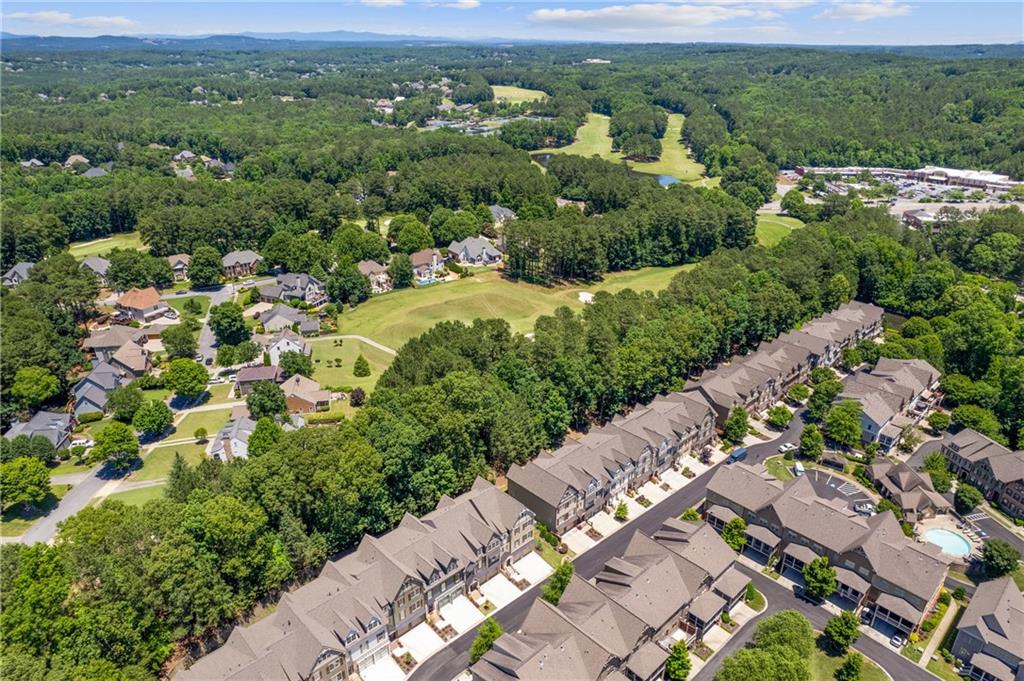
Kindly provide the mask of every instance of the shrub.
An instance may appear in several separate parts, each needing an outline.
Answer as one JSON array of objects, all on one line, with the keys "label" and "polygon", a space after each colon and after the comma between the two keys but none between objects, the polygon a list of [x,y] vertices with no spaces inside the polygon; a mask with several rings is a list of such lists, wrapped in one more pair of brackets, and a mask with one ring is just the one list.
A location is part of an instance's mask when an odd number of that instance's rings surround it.
[{"label": "shrub", "polygon": [[949,591],[942,589],[939,596],[938,601],[939,603],[947,606],[951,603],[952,597]]},{"label": "shrub", "polygon": [[964,601],[966,598],[966,590],[962,587],[958,587],[953,591],[952,596],[958,601]]},{"label": "shrub", "polygon": [[628,517],[628,509],[625,502],[620,502],[616,508],[614,512],[614,519],[620,522],[626,521]]},{"label": "shrub", "polygon": [[194,437],[197,442],[205,442],[208,436],[207,429],[203,427],[198,427],[194,432]]},{"label": "shrub", "polygon": [[101,412],[85,412],[77,417],[78,422],[81,424],[86,424],[95,422],[99,421],[103,418],[104,414]]}]

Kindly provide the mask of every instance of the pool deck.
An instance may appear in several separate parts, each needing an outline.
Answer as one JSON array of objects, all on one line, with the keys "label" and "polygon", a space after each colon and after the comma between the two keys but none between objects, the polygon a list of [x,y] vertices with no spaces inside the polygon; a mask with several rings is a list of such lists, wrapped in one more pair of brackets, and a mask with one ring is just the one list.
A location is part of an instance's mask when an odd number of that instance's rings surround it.
[{"label": "pool deck", "polygon": [[942,547],[940,545],[926,540],[927,533],[934,530],[942,530],[955,534],[970,546],[970,550],[965,554],[957,554],[943,553],[958,560],[967,560],[970,554],[981,551],[981,542],[975,540],[964,532],[959,526],[955,516],[947,514],[942,514],[919,522],[916,528],[916,534],[919,541],[930,543]]}]

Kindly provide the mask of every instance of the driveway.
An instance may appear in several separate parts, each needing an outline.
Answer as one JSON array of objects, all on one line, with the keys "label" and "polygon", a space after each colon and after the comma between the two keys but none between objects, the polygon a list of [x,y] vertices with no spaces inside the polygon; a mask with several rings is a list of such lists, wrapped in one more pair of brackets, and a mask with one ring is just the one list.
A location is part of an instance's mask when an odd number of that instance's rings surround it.
[{"label": "driveway", "polygon": [[123,477],[128,472],[118,473],[108,468],[104,464],[100,464],[91,470],[81,481],[74,485],[53,509],[46,515],[41,518],[26,532],[21,536],[20,541],[25,544],[48,543],[52,541],[56,533],[58,524],[83,509],[96,494],[106,485]]}]

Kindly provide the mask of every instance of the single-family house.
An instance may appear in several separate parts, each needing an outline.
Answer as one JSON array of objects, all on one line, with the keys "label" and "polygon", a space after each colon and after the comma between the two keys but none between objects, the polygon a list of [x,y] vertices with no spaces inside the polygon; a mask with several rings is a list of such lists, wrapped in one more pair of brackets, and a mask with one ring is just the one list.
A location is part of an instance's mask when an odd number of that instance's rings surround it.
[{"label": "single-family house", "polygon": [[138,329],[123,325],[113,325],[106,329],[92,331],[90,335],[83,343],[83,348],[92,351],[99,361],[108,361],[118,349],[128,342],[134,342],[141,345],[145,342],[146,330]]},{"label": "single-family house", "polygon": [[189,279],[188,270],[192,256],[182,253],[166,256],[173,273],[174,281],[184,281]]},{"label": "single-family house", "polygon": [[515,220],[517,216],[516,212],[509,208],[495,204],[490,206],[489,207],[493,223],[498,228],[508,221]]},{"label": "single-family house", "polygon": [[194,153],[187,149],[181,151],[173,156],[173,160],[177,162],[185,162],[193,160],[196,156]]},{"label": "single-family house", "polygon": [[159,292],[153,287],[148,287],[143,289],[133,288],[122,294],[116,303],[117,308],[128,315],[133,319],[140,322],[147,322],[164,315],[169,309],[168,305],[162,300]]},{"label": "single-family house", "polygon": [[269,310],[260,314],[259,318],[259,322],[264,328],[265,332],[273,332],[285,329],[289,329],[296,325],[310,318],[302,311],[281,303],[277,303]]},{"label": "single-family house", "polygon": [[268,366],[242,367],[237,373],[236,384],[236,391],[238,395],[245,396],[251,393],[255,384],[262,381],[268,381],[279,385],[283,380],[283,375],[279,366],[272,365]]},{"label": "single-family house", "polygon": [[57,450],[67,447],[74,422],[72,415],[63,412],[41,411],[36,412],[28,421],[16,421],[2,436],[10,440],[22,435],[30,437],[42,436],[48,439]]},{"label": "single-family house", "polygon": [[414,272],[415,276],[418,281],[432,280],[438,272],[444,268],[444,261],[440,253],[437,249],[429,248],[414,253],[409,256]]},{"label": "single-family house", "polygon": [[102,361],[93,366],[92,370],[73,387],[74,406],[73,411],[76,417],[89,413],[105,413],[109,394],[114,389],[127,384],[131,381],[130,375],[123,369],[116,366],[112,362]]},{"label": "single-family house", "polygon": [[2,280],[2,285],[13,288],[17,286],[24,281],[27,280],[34,265],[32,262],[18,262],[3,275]]},{"label": "single-family house", "polygon": [[290,327],[285,327],[274,333],[255,336],[253,340],[269,355],[271,365],[280,365],[281,355],[287,352],[299,352],[309,357],[313,351],[310,345],[301,334],[292,331]]},{"label": "single-family house", "polygon": [[283,382],[281,386],[285,394],[289,413],[306,413],[329,409],[331,396],[330,391],[322,389],[319,383],[300,374],[295,374]]},{"label": "single-family house", "polygon": [[461,265],[490,265],[501,261],[502,255],[489,240],[481,236],[469,237],[461,241],[453,241],[447,248],[447,259],[456,261]]},{"label": "single-family house", "polygon": [[261,301],[270,303],[285,302],[296,300],[304,302],[313,307],[318,307],[328,302],[325,284],[318,279],[308,274],[292,273],[277,275],[275,284],[261,287],[259,291]]},{"label": "single-family house", "polygon": [[995,501],[1004,512],[1019,518],[1024,518],[1024,451],[1012,451],[984,435],[972,429],[964,429],[942,443],[942,451],[946,458],[951,472],[976,487],[991,501]]},{"label": "single-family house", "polygon": [[91,271],[97,278],[101,286],[108,286],[107,273],[110,265],[110,261],[104,258],[97,256],[89,256],[82,260],[81,266]]},{"label": "single-family house", "polygon": [[390,657],[392,641],[426,620],[426,616],[455,601],[472,608],[465,596],[533,550],[534,514],[480,478],[469,491],[457,497],[442,496],[435,510],[419,519],[407,513],[395,529],[379,537],[365,535],[356,549],[328,562],[315,580],[284,594],[273,613],[249,625],[236,627],[224,645],[179,674],[182,681],[270,679],[316,679],[320,680],[347,679]]},{"label": "single-family house", "polygon": [[108,173],[107,170],[101,167],[92,167],[82,173],[82,177],[93,178],[103,177],[109,174]]},{"label": "single-family house", "polygon": [[357,268],[361,274],[369,280],[372,293],[383,293],[392,290],[392,283],[387,266],[381,264],[372,260],[364,260],[357,263]]},{"label": "single-family house", "polygon": [[1010,575],[998,579],[982,583],[977,589],[957,624],[957,632],[950,652],[964,664],[959,673],[977,681],[1019,681],[1024,678],[1024,596],[1018,588]]},{"label": "single-family house", "polygon": [[225,277],[231,278],[251,276],[256,274],[264,258],[250,249],[232,251],[222,257],[222,263],[223,273]]},{"label": "single-family house", "polygon": [[248,444],[249,438],[256,428],[256,422],[248,417],[240,417],[229,420],[216,436],[211,440],[208,453],[210,457],[219,459],[225,463],[238,459],[244,459],[248,457]]},{"label": "single-family house", "polygon": [[152,366],[149,353],[144,347],[133,341],[127,341],[117,350],[113,354],[110,359],[110,364],[136,379],[152,370]]},{"label": "single-family house", "polygon": [[68,156],[68,157],[63,164],[64,169],[70,169],[77,164],[83,164],[87,165],[90,163],[89,159],[82,155],[76,154]]},{"label": "single-family house", "polygon": [[28,160],[20,162],[20,167],[28,169],[33,169],[43,167],[46,165],[37,158],[32,158]]}]

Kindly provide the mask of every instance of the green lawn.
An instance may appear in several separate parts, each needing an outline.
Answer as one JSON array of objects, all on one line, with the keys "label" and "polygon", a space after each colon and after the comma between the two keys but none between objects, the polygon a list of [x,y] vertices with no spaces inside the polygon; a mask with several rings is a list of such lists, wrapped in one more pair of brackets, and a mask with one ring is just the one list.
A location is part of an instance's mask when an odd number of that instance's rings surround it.
[{"label": "green lawn", "polygon": [[176,453],[180,453],[190,465],[197,465],[205,456],[205,444],[186,443],[182,444],[170,445],[155,448],[143,457],[143,466],[131,475],[131,481],[153,480],[166,478],[171,468]]},{"label": "green lawn", "polygon": [[577,130],[575,141],[571,144],[563,147],[542,150],[538,153],[573,154],[589,157],[595,154],[608,161],[617,162],[622,161],[622,155],[617,152],[612,152],[612,140],[608,135],[610,127],[610,118],[606,115],[594,113],[588,113],[586,123]]},{"label": "green lawn", "polygon": [[705,167],[694,159],[690,150],[681,140],[681,132],[685,117],[681,114],[674,113],[669,115],[668,123],[665,134],[662,140],[662,153],[658,161],[646,163],[629,162],[630,167],[635,171],[657,175],[672,175],[685,182],[693,183],[698,181],[704,176]]},{"label": "green lawn", "polygon": [[523,88],[515,86],[497,85],[491,85],[494,95],[494,100],[505,99],[508,103],[515,104],[546,99],[548,95],[544,91]]},{"label": "green lawn", "polygon": [[143,398],[147,401],[155,400],[164,401],[173,393],[170,389],[162,388],[154,388],[141,391],[143,392]]},{"label": "green lawn", "polygon": [[76,439],[89,438],[95,439],[96,434],[97,434],[113,422],[113,417],[107,416],[100,420],[83,425],[81,431],[75,433],[83,437]]},{"label": "green lawn", "polygon": [[793,475],[789,468],[790,463],[786,461],[783,456],[777,456],[766,459],[764,464],[768,472],[774,477],[782,481],[786,481],[792,479]]},{"label": "green lawn", "polygon": [[776,215],[764,215],[758,214],[757,219],[756,234],[758,242],[767,247],[775,246],[793,230],[803,227],[804,223],[795,218]]},{"label": "green lawn", "polygon": [[40,518],[54,508],[72,486],[68,485],[51,485],[51,493],[31,512],[27,513],[21,504],[15,504],[1,514],[0,519],[0,537],[16,537],[23,534]]},{"label": "green lawn", "polygon": [[204,404],[221,404],[238,400],[233,394],[234,383],[224,383],[210,386],[206,389],[210,396]]},{"label": "green lawn", "polygon": [[138,231],[114,234],[110,237],[89,241],[72,243],[69,248],[70,253],[80,260],[92,255],[104,255],[114,248],[142,250],[148,250],[142,242]]},{"label": "green lawn", "polygon": [[230,420],[231,408],[220,410],[213,410],[189,413],[177,427],[176,432],[172,437],[178,439],[185,437],[192,437],[195,430],[201,427],[205,428],[209,436],[213,436]]},{"label": "green lawn", "polygon": [[87,464],[77,465],[73,458],[59,463],[59,464],[48,469],[51,477],[56,476],[82,473],[86,473],[91,470],[92,466]]},{"label": "green lawn", "polygon": [[636,290],[659,290],[667,286],[674,275],[692,265],[669,268],[653,268],[606,275],[604,281],[591,286],[572,286],[544,287],[502,279],[499,273],[490,271],[456,281],[420,288],[399,290],[373,297],[353,310],[347,310],[339,316],[339,333],[365,336],[397,350],[408,340],[419,335],[443,320],[460,320],[468,323],[477,318],[504,318],[516,332],[530,332],[537,317],[553,313],[556,308],[565,305],[577,310],[583,307],[577,295],[582,291],[605,291],[614,292],[630,287]]},{"label": "green lawn", "polygon": [[112,494],[106,497],[104,501],[110,500],[120,502],[130,506],[143,506],[146,502],[155,499],[163,498],[165,488],[164,484],[147,487],[141,488]]},{"label": "green lawn", "polygon": [[201,308],[201,312],[196,316],[200,318],[204,317],[210,306],[210,297],[203,295],[196,295],[192,296],[183,296],[170,298],[165,301],[180,314],[185,314],[185,302],[191,299],[197,300],[200,304]]},{"label": "green lawn", "polygon": [[940,657],[936,660],[929,660],[927,664],[927,670],[945,681],[961,681],[963,677],[957,672],[955,667]]},{"label": "green lawn", "polygon": [[[836,671],[844,660],[844,656],[831,656],[816,646],[810,660],[810,677],[812,681],[834,681]],[[889,681],[889,677],[871,660],[865,656],[860,681]]]},{"label": "green lawn", "polygon": [[753,590],[753,599],[745,599],[745,603],[755,611],[760,612],[766,607],[766,599],[760,591],[755,588]]},{"label": "green lawn", "polygon": [[[372,390],[379,376],[390,364],[392,359],[391,355],[357,340],[328,338],[314,340],[310,343],[313,349],[314,373],[313,378],[324,386],[344,386],[359,387],[368,392]],[[356,377],[353,373],[354,362],[361,353],[370,365],[371,375],[364,377]],[[333,366],[333,360],[341,359],[342,363],[341,367]],[[334,345],[337,340],[343,342],[340,347]],[[330,359],[332,366],[327,366]]]}]

